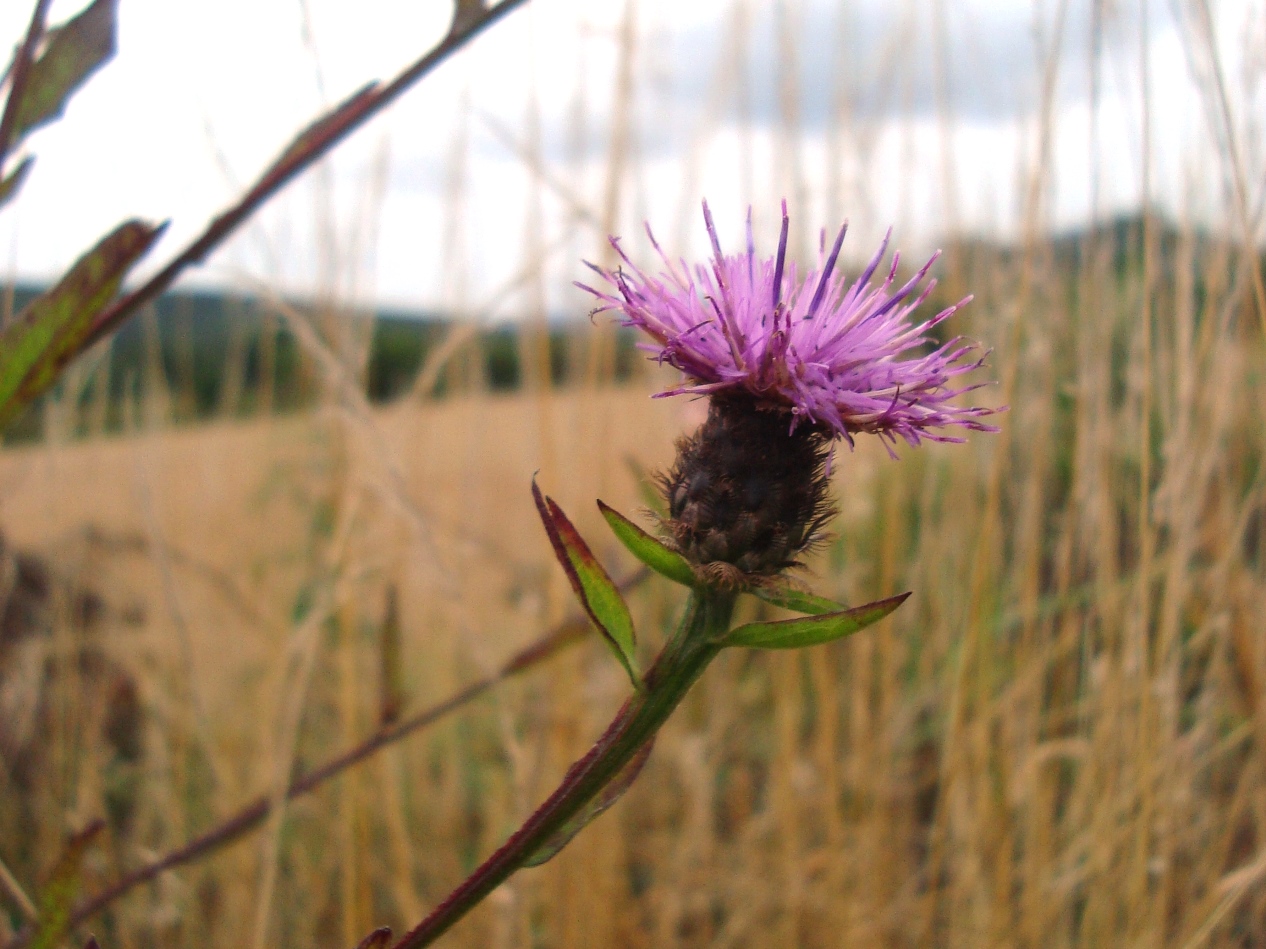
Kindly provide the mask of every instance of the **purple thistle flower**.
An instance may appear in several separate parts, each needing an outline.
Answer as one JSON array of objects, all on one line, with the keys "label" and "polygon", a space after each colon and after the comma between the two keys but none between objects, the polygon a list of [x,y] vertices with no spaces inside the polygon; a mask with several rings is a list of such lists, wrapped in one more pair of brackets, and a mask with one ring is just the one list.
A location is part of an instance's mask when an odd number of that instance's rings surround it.
[{"label": "purple thistle flower", "polygon": [[828,255],[823,231],[820,268],[798,277],[795,263],[785,261],[789,222],[784,200],[780,244],[773,260],[757,259],[748,209],[746,254],[724,256],[706,201],[702,208],[714,255],[709,266],[698,265],[692,274],[684,260],[675,264],[663,253],[647,225],[647,234],[667,269],[658,277],[651,277],[634,265],[613,236],[611,242],[625,266],[613,271],[589,264],[613,289],[608,293],[577,283],[602,302],[595,312],[619,310],[623,325],[640,328],[655,341],[638,346],[687,374],[689,382],[659,394],[747,392],[761,405],[790,411],[790,431],[804,423],[852,443],[855,432],[880,435],[891,455],[898,436],[913,446],[923,440],[962,442],[944,429],[999,430],[980,420],[1000,410],[955,405],[955,398],[984,384],[954,386],[954,379],[981,366],[984,357],[973,343],[957,337],[919,355],[912,352],[937,341],[928,332],[971,300],[971,296],[914,325],[907,319],[937,285],[934,278],[915,296],[939,251],[906,283],[894,289],[899,257],[897,252],[880,287],[870,283],[887,249],[891,230],[861,275],[850,284],[834,271],[848,224],[841,229]]}]

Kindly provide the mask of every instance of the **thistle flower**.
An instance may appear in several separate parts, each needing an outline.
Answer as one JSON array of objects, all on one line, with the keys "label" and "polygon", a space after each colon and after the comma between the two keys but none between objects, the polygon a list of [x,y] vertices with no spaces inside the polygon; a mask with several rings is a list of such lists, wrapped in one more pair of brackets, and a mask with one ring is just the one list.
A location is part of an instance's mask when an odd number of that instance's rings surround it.
[{"label": "thistle flower", "polygon": [[826,260],[799,279],[795,263],[785,260],[789,224],[785,200],[778,253],[770,260],[757,259],[748,211],[746,253],[724,256],[706,202],[702,209],[715,256],[709,266],[699,265],[692,273],[683,260],[676,265],[663,253],[648,226],[647,233],[667,270],[653,278],[632,263],[614,236],[611,240],[625,267],[612,271],[589,264],[611,287],[612,293],[577,284],[602,301],[596,311],[619,310],[624,325],[640,328],[655,342],[638,345],[683,372],[689,381],[659,395],[748,392],[764,409],[789,412],[789,431],[806,423],[852,443],[855,433],[876,433],[891,450],[898,437],[915,446],[922,440],[963,441],[945,429],[998,430],[980,420],[995,409],[954,405],[954,399],[979,385],[953,386],[954,379],[981,366],[975,345],[957,337],[921,355],[908,355],[934,341],[929,332],[971,300],[970,296],[916,325],[907,320],[937,284],[933,279],[912,299],[940,252],[903,285],[894,289],[900,254],[895,252],[884,283],[874,288],[870,283],[886,252],[891,230],[859,277],[850,284],[836,276],[836,264],[848,226],[842,227],[827,256],[824,231],[820,254]]},{"label": "thistle flower", "polygon": [[915,325],[907,320],[937,284],[931,279],[917,296],[936,254],[907,283],[895,288],[899,254],[894,253],[885,280],[876,288],[870,283],[886,253],[891,231],[859,277],[850,284],[835,273],[847,225],[841,229],[828,255],[823,231],[819,267],[798,278],[796,264],[785,260],[789,225],[785,201],[777,255],[758,260],[748,213],[746,253],[724,256],[707,204],[702,209],[715,256],[692,272],[683,260],[675,264],[662,252],[648,226],[647,233],[666,270],[653,278],[632,263],[614,236],[611,241],[624,266],[614,271],[589,264],[610,286],[609,292],[578,284],[601,301],[595,312],[618,310],[624,325],[640,328],[653,340],[638,346],[685,373],[687,381],[658,395],[696,394],[711,396],[709,418],[698,432],[679,441],[677,461],[660,482],[670,512],[663,528],[675,547],[712,583],[740,588],[767,585],[818,540],[834,511],[827,497],[831,446],[841,437],[852,446],[856,433],[878,434],[893,457],[898,437],[915,446],[923,440],[962,442],[950,429],[997,430],[981,420],[997,410],[957,405],[954,400],[979,385],[954,386],[954,379],[980,366],[984,356],[960,337],[938,345],[929,332],[972,299],[968,297]]},{"label": "thistle flower", "polygon": [[[947,381],[968,370],[957,363],[972,347],[950,343],[921,359],[901,361],[897,357],[926,341],[922,334],[955,308],[918,327],[906,328],[904,319],[917,303],[898,309],[927,272],[892,294],[896,260],[882,289],[871,292],[868,285],[884,247],[858,282],[846,290],[831,280],[844,232],[820,271],[799,284],[785,260],[788,225],[785,202],[778,257],[757,269],[749,219],[747,255],[724,258],[705,204],[704,212],[715,253],[712,269],[698,268],[698,284],[665,259],[668,275],[650,279],[619,252],[634,276],[593,267],[620,295],[588,290],[652,336],[651,350],[688,374],[691,383],[670,391],[708,394],[710,415],[697,432],[678,441],[676,462],[660,481],[670,512],[663,524],[669,543],[659,541],[600,500],[597,505],[619,541],[646,566],[691,590],[680,625],[643,673],[632,615],[618,588],[562,509],[533,483],[533,496],[553,550],[585,612],[626,671],[634,691],[595,746],[569,769],[561,784],[509,839],[394,947],[417,949],[431,944],[517,870],[547,862],[626,791],[643,767],[659,729],[723,648],[793,649],[837,641],[887,617],[911,595],[907,592],[852,608],[786,584],[778,578],[817,537],[833,512],[828,497],[827,467],[835,441],[865,430],[887,439],[947,438],[939,427],[986,428],[978,419],[989,410],[956,408]],[[738,592],[750,592],[772,604],[805,616],[730,626]]]}]

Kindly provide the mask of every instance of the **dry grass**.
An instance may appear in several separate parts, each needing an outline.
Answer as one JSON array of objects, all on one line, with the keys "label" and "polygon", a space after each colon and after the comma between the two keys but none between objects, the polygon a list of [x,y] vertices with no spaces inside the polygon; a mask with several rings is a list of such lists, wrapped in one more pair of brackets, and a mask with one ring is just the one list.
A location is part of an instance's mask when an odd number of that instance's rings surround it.
[{"label": "dry grass", "polygon": [[[916,595],[889,621],[846,642],[793,655],[724,654],[663,733],[644,775],[625,800],[545,868],[519,874],[447,938],[448,947],[1256,946],[1266,944],[1266,497],[1262,477],[1266,377],[1256,258],[1152,217],[1119,246],[1092,234],[1072,253],[1042,236],[1046,164],[1034,169],[1022,249],[1007,254],[975,242],[948,249],[953,279],[978,294],[958,328],[993,344],[1005,433],[911,452],[893,464],[872,444],[838,458],[839,537],[813,565],[815,590],[852,602],[912,588]],[[11,544],[44,550],[65,576],[102,590],[108,609],[86,632],[77,632],[67,588],[54,587],[52,633],[8,650],[0,699],[32,712],[40,743],[33,791],[0,770],[0,857],[30,889],[70,828],[109,812],[112,834],[88,869],[94,881],[167,849],[376,725],[385,591],[399,591],[407,703],[420,706],[482,673],[564,615],[569,599],[528,500],[533,470],[610,563],[625,563],[591,509],[597,495],[628,511],[640,503],[625,457],[654,468],[689,422],[680,406],[645,398],[660,380],[494,398],[480,392],[371,410],[312,333],[309,354],[328,391],[324,409],[309,416],[171,430],[154,410],[142,435],[6,451],[0,458],[0,524]],[[290,808],[250,841],[129,897],[95,927],[105,946],[351,946],[375,924],[412,924],[528,812],[604,725],[627,684],[597,643],[573,651]],[[99,731],[107,702],[75,675],[49,674],[87,636],[136,679],[144,715],[144,758],[121,791]],[[681,595],[657,581],[631,598],[648,650],[671,622]],[[573,375],[592,383],[609,340],[601,336]],[[1225,157],[1246,223],[1250,218],[1240,161]]]},{"label": "dry grass", "polygon": [[[1019,354],[1000,349],[994,363],[1018,365],[1004,437],[912,452],[895,464],[869,446],[839,459],[840,537],[815,566],[817,588],[850,601],[912,587],[917,595],[891,622],[850,642],[800,655],[726,655],[662,737],[646,774],[625,802],[545,869],[524,874],[461,927],[451,944],[597,946],[1255,944],[1263,932],[1260,693],[1266,664],[1259,633],[1266,585],[1260,566],[1261,346],[1225,259],[1196,259],[1189,240],[1175,249],[1174,282],[1154,294],[1153,373],[1137,367],[1138,284],[1085,265],[1071,303],[1055,267],[1039,268]],[[13,543],[43,546],[96,585],[115,609],[143,604],[144,625],[107,622],[92,634],[141,679],[147,747],[134,826],[94,872],[172,847],[275,781],[295,761],[312,761],[371,729],[377,713],[379,636],[386,585],[400,589],[409,701],[437,698],[493,664],[558,618],[567,600],[530,507],[526,482],[534,469],[595,539],[604,537],[586,501],[598,494],[629,510],[639,502],[622,457],[662,464],[684,419],[640,388],[456,399],[360,414],[354,410],[11,451],[0,460],[5,528]],[[268,943],[347,945],[377,922],[405,923],[444,893],[540,796],[596,733],[623,693],[619,671],[597,647],[579,650],[291,809],[277,828],[125,902],[106,928],[114,945],[239,945],[250,940],[268,879]],[[102,811],[91,735],[77,734],[42,787],[25,873],[47,860],[67,826]],[[1139,407],[1144,383],[1153,386],[1151,517],[1139,519]],[[653,643],[680,597],[658,585],[635,596],[635,611]],[[1007,310],[986,298],[975,309],[975,334],[1005,341]],[[68,694],[51,711],[48,736],[75,736],[82,712]],[[975,248],[967,270],[1019,266]],[[1093,293],[1096,319],[1078,318]]]}]

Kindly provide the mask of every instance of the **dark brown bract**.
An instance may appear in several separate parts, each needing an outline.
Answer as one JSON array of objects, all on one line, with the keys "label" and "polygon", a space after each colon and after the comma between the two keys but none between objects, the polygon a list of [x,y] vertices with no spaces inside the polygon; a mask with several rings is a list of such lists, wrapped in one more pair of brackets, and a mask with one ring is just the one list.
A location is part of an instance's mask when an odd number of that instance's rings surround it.
[{"label": "dark brown bract", "polygon": [[743,394],[713,395],[708,418],[698,431],[677,441],[678,455],[670,471],[661,477],[661,486],[670,510],[664,526],[676,547],[710,582],[729,587],[758,586],[798,563],[798,557],[822,537],[822,529],[835,512],[828,498],[828,479],[825,471],[831,435],[805,424],[790,432],[790,413],[758,407],[756,399]]}]

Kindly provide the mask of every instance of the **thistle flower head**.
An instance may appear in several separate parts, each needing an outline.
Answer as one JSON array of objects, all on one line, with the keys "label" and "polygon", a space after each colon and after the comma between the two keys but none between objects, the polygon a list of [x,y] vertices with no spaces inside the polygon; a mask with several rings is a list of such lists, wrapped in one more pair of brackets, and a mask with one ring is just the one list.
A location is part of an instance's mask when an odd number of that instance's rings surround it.
[{"label": "thistle flower head", "polygon": [[971,300],[970,296],[917,324],[908,319],[937,284],[932,279],[919,291],[937,254],[903,285],[896,285],[899,256],[896,252],[879,286],[872,285],[888,247],[891,230],[861,274],[850,283],[836,269],[847,226],[842,227],[828,253],[823,232],[819,267],[798,276],[796,264],[785,259],[789,224],[785,200],[778,252],[770,259],[757,258],[748,211],[746,253],[723,255],[706,202],[702,207],[714,254],[710,263],[690,269],[683,260],[675,263],[661,251],[648,226],[647,232],[666,269],[657,277],[650,276],[632,263],[614,236],[611,240],[624,265],[614,271],[589,264],[610,286],[601,290],[578,284],[601,301],[595,312],[618,310],[624,325],[640,328],[654,341],[638,345],[683,372],[688,381],[659,395],[746,392],[760,409],[788,413],[790,432],[804,425],[852,444],[855,433],[876,433],[892,453],[898,437],[915,446],[923,439],[962,442],[950,429],[998,430],[981,420],[997,410],[956,405],[954,399],[979,385],[956,385],[954,380],[978,367],[983,359],[974,344],[958,337],[939,344],[929,332]]},{"label": "thistle flower head", "polygon": [[971,299],[966,299],[918,323],[909,318],[934,288],[935,280],[924,283],[935,256],[905,283],[897,286],[898,253],[877,286],[871,284],[887,251],[888,236],[856,280],[846,281],[836,268],[847,225],[841,229],[828,253],[824,231],[818,267],[800,276],[786,257],[789,224],[785,201],[777,253],[767,260],[756,257],[749,209],[746,253],[723,255],[706,202],[702,209],[714,252],[711,263],[693,268],[669,260],[646,229],[665,270],[654,278],[637,267],[612,237],[623,266],[614,271],[590,265],[609,285],[603,291],[582,285],[601,302],[596,311],[613,310],[651,338],[639,346],[685,373],[687,381],[659,395],[691,393],[710,395],[709,418],[698,431],[678,441],[676,462],[660,479],[668,510],[663,532],[707,584],[740,588],[769,585],[819,539],[834,510],[829,499],[830,448],[838,438],[852,442],[857,433],[876,433],[892,455],[899,438],[915,446],[923,440],[963,441],[953,430],[997,430],[981,420],[995,409],[957,405],[955,399],[978,386],[954,382],[981,364],[975,345],[958,338],[940,344],[930,331]]}]

